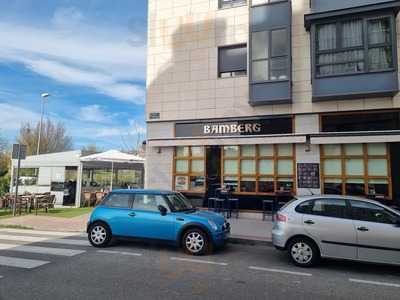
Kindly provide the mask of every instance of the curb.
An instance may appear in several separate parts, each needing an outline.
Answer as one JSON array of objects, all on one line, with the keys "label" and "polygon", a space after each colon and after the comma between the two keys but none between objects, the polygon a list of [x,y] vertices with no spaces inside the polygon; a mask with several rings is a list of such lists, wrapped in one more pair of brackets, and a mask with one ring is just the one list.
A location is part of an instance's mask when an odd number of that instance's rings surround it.
[{"label": "curb", "polygon": [[254,246],[258,246],[258,245],[262,246],[266,246],[273,247],[272,241],[268,240],[249,239],[238,237],[230,237],[227,242],[231,244],[249,245]]}]

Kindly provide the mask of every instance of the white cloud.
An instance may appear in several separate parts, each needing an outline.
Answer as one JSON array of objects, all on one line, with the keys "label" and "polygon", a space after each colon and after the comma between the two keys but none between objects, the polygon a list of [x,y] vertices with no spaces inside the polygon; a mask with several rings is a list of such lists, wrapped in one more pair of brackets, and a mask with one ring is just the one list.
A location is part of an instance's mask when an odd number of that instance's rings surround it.
[{"label": "white cloud", "polygon": [[35,123],[39,120],[40,116],[39,114],[33,112],[23,108],[15,106],[5,103],[0,103],[0,129],[6,131],[14,131],[19,129],[22,124],[28,122]]},{"label": "white cloud", "polygon": [[[130,83],[134,81],[143,81],[145,77],[146,48],[144,38],[131,33],[127,28],[112,28],[97,26],[89,24],[84,24],[85,19],[81,12],[74,7],[58,9],[54,14],[51,25],[44,27],[33,27],[27,24],[0,22],[0,62],[14,62],[21,63],[34,72],[65,84],[85,86],[94,89],[100,93],[108,95],[122,101],[128,101],[142,104],[144,100],[145,90],[141,85]],[[132,40],[138,40],[143,42],[132,44]]]},{"label": "white cloud", "polygon": [[100,105],[91,105],[87,106],[81,107],[79,115],[79,119],[83,121],[105,123],[111,122],[112,118],[112,116],[107,114]]},{"label": "white cloud", "polygon": [[134,123],[130,121],[130,122],[129,126],[113,127],[106,127],[93,129],[93,136],[99,138],[116,137],[120,137],[125,138],[129,140],[135,138],[139,135],[143,138],[146,133],[146,129],[145,127],[138,124],[134,126]]},{"label": "white cloud", "polygon": [[139,104],[143,104],[144,102],[145,93],[144,88],[133,84],[115,82],[114,78],[110,75],[104,74],[94,71],[85,70],[54,61],[40,59],[38,60],[25,60],[26,66],[33,71],[42,75],[64,83],[73,85],[91,87],[95,89],[100,93],[125,101],[132,102]]},{"label": "white cloud", "polygon": [[52,19],[52,23],[57,27],[62,28],[72,28],[78,26],[83,21],[84,17],[82,13],[77,8],[73,7],[61,7],[55,11]]}]

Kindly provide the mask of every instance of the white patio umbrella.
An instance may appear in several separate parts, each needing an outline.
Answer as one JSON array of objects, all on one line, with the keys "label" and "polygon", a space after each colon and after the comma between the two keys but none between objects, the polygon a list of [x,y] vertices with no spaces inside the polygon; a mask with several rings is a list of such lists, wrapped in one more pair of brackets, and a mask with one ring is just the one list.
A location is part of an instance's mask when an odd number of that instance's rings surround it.
[{"label": "white patio umbrella", "polygon": [[135,155],[124,153],[120,151],[116,150],[110,150],[108,151],[87,156],[81,158],[81,162],[110,162],[111,164],[110,192],[113,188],[113,179],[114,167],[114,163],[144,163],[145,159]]}]

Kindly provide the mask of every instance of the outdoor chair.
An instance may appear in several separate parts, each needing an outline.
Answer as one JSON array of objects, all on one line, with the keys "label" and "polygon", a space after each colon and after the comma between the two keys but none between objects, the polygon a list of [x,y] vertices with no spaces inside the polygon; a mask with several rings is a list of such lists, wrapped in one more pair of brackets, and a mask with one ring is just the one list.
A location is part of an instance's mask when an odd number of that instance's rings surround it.
[{"label": "outdoor chair", "polygon": [[237,198],[228,198],[228,210],[227,214],[228,218],[232,218],[232,213],[234,213],[236,219],[239,218],[239,199]]},{"label": "outdoor chair", "polygon": [[83,206],[88,207],[92,206],[96,201],[96,197],[95,193],[89,192],[85,192],[83,193],[84,199],[84,201]]},{"label": "outdoor chair", "polygon": [[55,195],[48,194],[44,194],[44,195],[37,196],[36,200],[35,211],[36,216],[37,214],[38,209],[42,208],[46,210],[45,211],[47,214],[50,208],[54,208],[56,199],[55,196]]},{"label": "outdoor chair", "polygon": [[265,222],[267,214],[272,216],[274,212],[274,200],[270,199],[268,200],[263,200],[262,203],[262,218]]},{"label": "outdoor chair", "polygon": [[102,199],[103,201],[104,193],[102,192],[96,192],[95,195],[96,199],[95,206],[96,206],[101,203]]}]

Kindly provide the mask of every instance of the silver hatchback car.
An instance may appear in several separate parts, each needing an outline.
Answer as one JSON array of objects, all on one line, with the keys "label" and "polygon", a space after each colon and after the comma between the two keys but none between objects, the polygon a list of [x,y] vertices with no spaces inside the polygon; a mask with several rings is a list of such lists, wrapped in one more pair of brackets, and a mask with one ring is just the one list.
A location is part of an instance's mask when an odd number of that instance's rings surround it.
[{"label": "silver hatchback car", "polygon": [[310,267],[318,263],[321,257],[400,265],[400,212],[374,201],[357,197],[330,195],[300,197],[290,202],[280,209],[276,216],[272,232],[272,239],[274,246],[278,249],[287,251],[293,263],[298,266],[305,267]]}]

